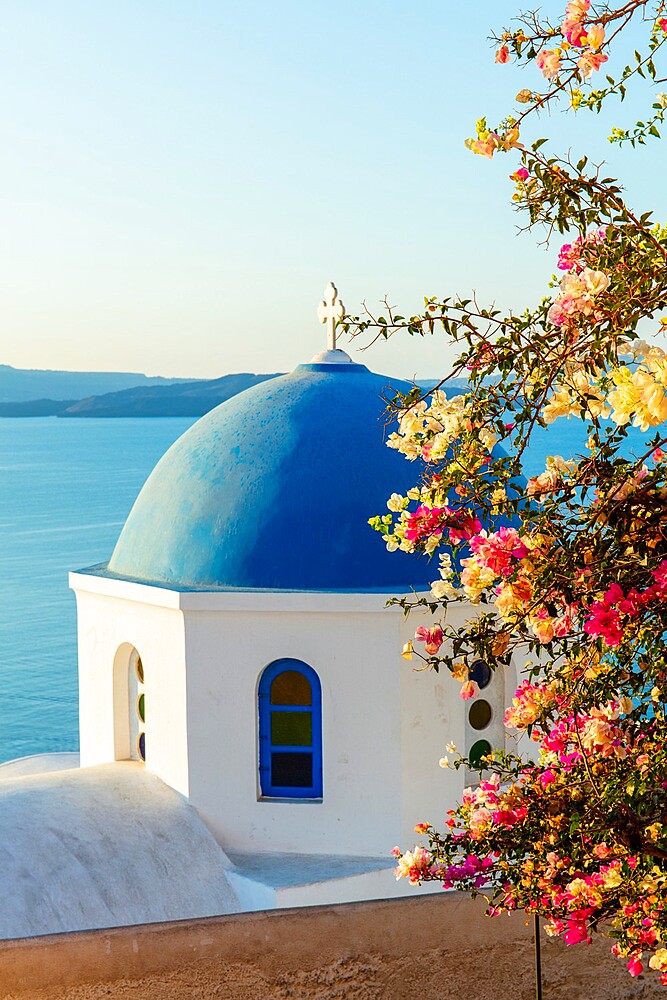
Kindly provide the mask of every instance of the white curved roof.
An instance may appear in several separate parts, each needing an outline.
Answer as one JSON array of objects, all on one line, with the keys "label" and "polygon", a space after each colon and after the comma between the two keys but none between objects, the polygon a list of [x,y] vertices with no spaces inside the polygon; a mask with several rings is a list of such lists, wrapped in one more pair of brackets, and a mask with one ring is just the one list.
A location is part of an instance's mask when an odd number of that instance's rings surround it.
[{"label": "white curved roof", "polygon": [[87,768],[0,779],[0,938],[4,939],[222,914],[239,911],[238,899],[227,878],[229,860],[194,811],[181,796],[137,763],[119,762]]}]

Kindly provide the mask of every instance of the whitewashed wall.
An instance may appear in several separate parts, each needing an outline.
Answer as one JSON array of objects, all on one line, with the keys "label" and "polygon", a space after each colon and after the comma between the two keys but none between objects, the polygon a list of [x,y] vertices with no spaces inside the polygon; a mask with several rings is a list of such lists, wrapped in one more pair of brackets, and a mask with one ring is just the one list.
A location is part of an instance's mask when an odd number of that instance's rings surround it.
[{"label": "whitewashed wall", "polygon": [[[449,740],[465,751],[472,739],[487,738],[494,746],[503,742],[502,709],[516,687],[514,667],[495,677],[484,695],[496,706],[490,730],[473,733],[466,720],[469,703],[460,700],[460,684],[447,672],[418,671],[400,656],[402,646],[430,616],[418,613],[405,620],[399,608],[385,609],[386,595],[179,592],[84,574],[72,574],[79,615],[81,758],[83,766],[115,759],[124,740],[122,701],[117,692],[114,712],[113,664],[134,646],[142,656],[146,680],[147,768],[188,797],[224,848],[231,850],[383,856],[396,844],[411,846],[415,822],[427,820],[439,826],[460,796],[471,775],[438,767]],[[261,800],[258,779],[258,683],[265,666],[285,656],[301,660],[316,670],[322,685],[323,755],[323,798],[321,802]],[[465,618],[465,608],[451,612]]]},{"label": "whitewashed wall", "polygon": [[[146,683],[146,742],[148,768],[183,795],[189,794],[186,714],[185,649],[183,615],[172,595],[171,605],[148,603],[154,597],[165,599],[169,592],[117,581],[107,581],[81,574],[70,574],[70,581],[77,598],[79,675],[79,705],[81,766],[85,767],[125,757],[123,750],[130,706],[123,696],[128,687],[119,682],[133,646],[142,658]],[[117,682],[114,686],[114,663]]]}]

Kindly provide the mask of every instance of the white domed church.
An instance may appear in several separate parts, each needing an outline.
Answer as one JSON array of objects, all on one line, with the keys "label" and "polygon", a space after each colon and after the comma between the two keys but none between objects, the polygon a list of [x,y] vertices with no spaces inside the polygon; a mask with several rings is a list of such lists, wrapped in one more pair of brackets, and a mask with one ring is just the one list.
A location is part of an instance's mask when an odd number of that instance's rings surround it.
[{"label": "white domed church", "polygon": [[[424,619],[385,604],[392,595],[428,591],[436,571],[425,559],[387,551],[367,520],[386,509],[387,497],[413,487],[416,468],[387,446],[386,400],[410,387],[355,363],[330,340],[329,349],[285,376],[261,383],[220,405],[187,430],[158,463],[135,502],[108,563],[70,574],[78,615],[80,768],[63,770],[43,757],[43,773],[26,775],[6,764],[0,794],[9,806],[7,823],[24,823],[23,842],[4,865],[5,879],[22,868],[26,855],[58,851],[61,873],[55,886],[46,864],[18,882],[0,936],[9,937],[278,907],[386,897],[413,890],[394,879],[390,851],[394,845],[411,846],[416,821],[441,822],[472,776],[437,766],[447,741],[467,750],[481,741],[482,752],[503,742],[502,711],[517,684],[514,667],[493,675],[476,665],[485,685],[474,702],[461,702],[458,684],[447,673],[415,672],[400,651]],[[49,904],[35,910],[36,885]],[[336,313],[335,288],[323,313]]]}]

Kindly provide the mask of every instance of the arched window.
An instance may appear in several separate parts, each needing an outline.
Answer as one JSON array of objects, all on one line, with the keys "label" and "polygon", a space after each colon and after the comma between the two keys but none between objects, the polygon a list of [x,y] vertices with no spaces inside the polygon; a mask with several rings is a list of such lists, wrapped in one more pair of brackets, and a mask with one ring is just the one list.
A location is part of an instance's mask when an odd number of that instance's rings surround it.
[{"label": "arched window", "polygon": [[275,798],[322,798],[322,750],[321,687],[318,676],[312,668],[300,661],[292,659],[283,659],[272,662],[263,672],[259,685],[259,769],[261,796]]}]

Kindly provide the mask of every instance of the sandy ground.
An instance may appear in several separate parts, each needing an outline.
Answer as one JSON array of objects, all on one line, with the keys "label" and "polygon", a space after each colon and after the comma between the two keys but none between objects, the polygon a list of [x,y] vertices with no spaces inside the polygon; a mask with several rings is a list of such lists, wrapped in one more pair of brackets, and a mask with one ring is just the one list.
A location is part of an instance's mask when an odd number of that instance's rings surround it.
[{"label": "sandy ground", "polygon": [[[140,1000],[299,1000],[479,1000],[535,1000],[532,945],[518,942],[510,951],[499,946],[453,952],[451,947],[419,952],[419,927],[409,926],[405,932],[414,938],[414,955],[388,958],[370,954],[350,954],[323,965],[299,971],[278,968],[273,956],[273,968],[260,962],[235,964],[228,961],[208,960],[155,976],[72,987],[68,989],[4,994],[4,1000]],[[632,979],[608,953],[608,942],[600,941],[591,946],[568,949],[558,943],[546,942],[543,951],[543,1000],[644,1000],[655,997],[667,998],[667,991],[657,985],[651,976]]]}]

